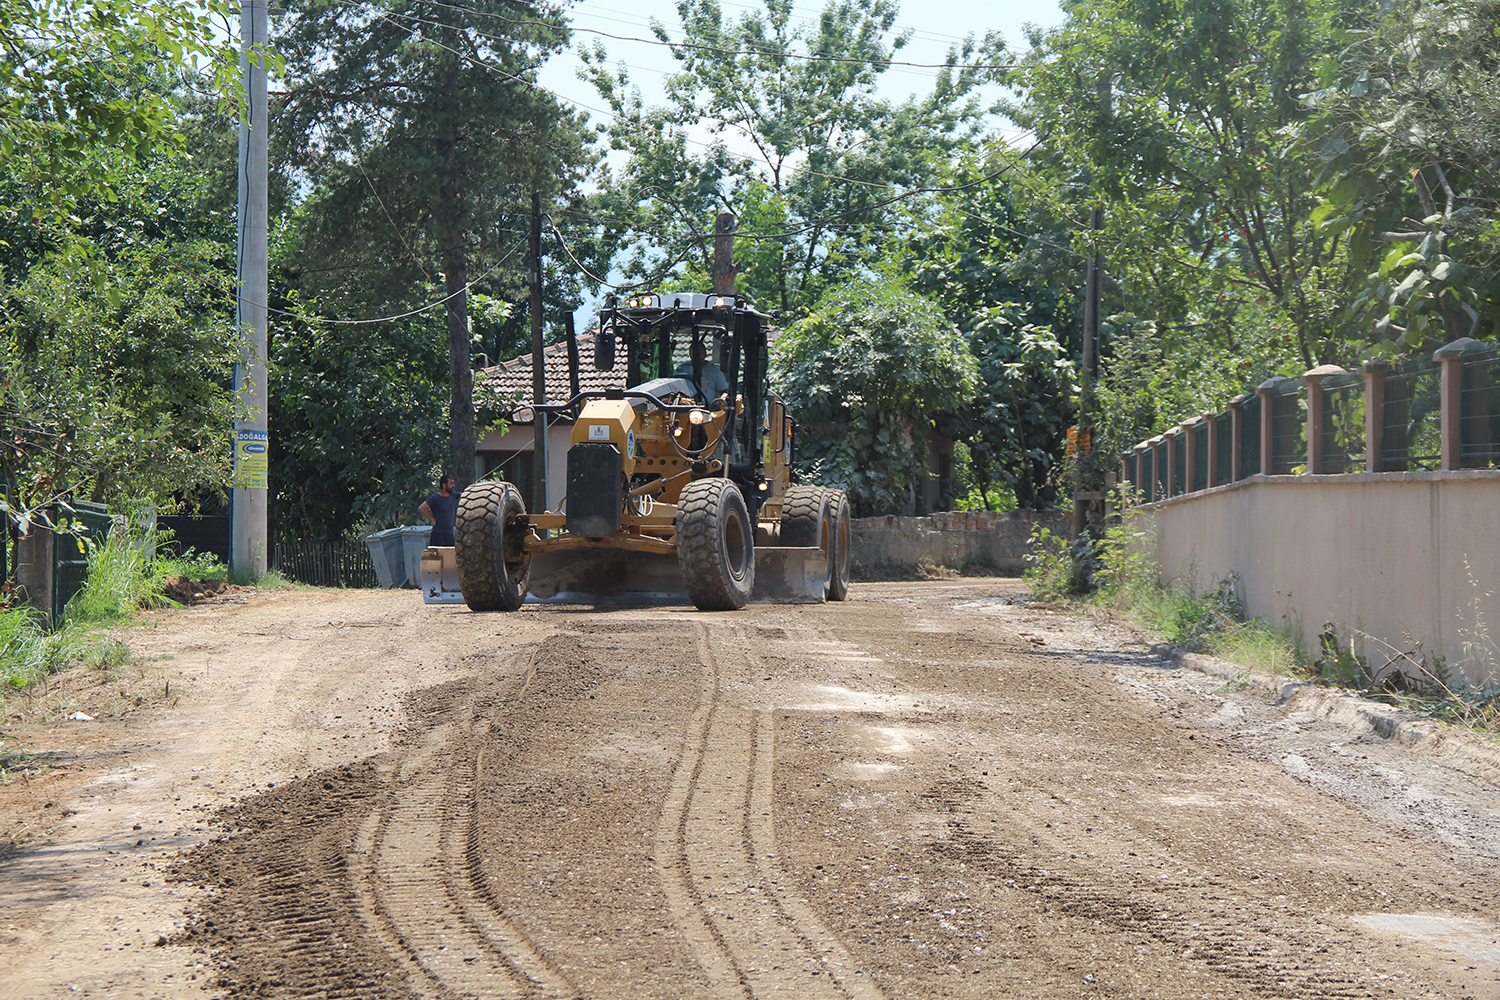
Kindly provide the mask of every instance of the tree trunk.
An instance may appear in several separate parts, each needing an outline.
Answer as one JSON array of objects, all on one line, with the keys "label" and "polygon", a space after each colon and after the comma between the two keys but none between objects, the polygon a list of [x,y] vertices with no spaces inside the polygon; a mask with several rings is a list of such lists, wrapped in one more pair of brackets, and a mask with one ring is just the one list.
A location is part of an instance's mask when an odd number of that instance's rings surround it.
[{"label": "tree trunk", "polygon": [[465,189],[459,159],[460,132],[456,122],[458,114],[452,103],[456,100],[457,72],[452,69],[447,75],[442,92],[451,125],[447,135],[439,141],[438,150],[443,162],[443,182],[439,185],[436,221],[444,239],[443,264],[447,300],[446,307],[450,369],[450,444],[449,473],[455,477],[457,490],[461,490],[474,480],[475,443],[471,348],[467,306],[467,228],[471,223],[464,206]]},{"label": "tree trunk", "polygon": [[449,231],[449,249],[444,256],[444,270],[446,291],[449,296],[446,309],[450,366],[450,425],[451,429],[449,471],[456,479],[460,490],[474,480],[475,441],[471,349],[466,297],[467,261],[461,233]]}]

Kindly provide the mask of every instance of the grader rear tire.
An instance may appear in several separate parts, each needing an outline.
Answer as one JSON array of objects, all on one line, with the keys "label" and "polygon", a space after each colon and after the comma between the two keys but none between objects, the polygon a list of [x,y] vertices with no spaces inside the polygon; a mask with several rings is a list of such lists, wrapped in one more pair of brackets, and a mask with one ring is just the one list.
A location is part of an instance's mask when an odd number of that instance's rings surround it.
[{"label": "grader rear tire", "polygon": [[832,591],[835,558],[831,502],[833,491],[811,486],[794,486],[788,490],[783,501],[779,524],[781,545],[789,547],[818,547],[822,552],[826,561],[824,580],[825,595]]},{"label": "grader rear tire", "polygon": [[460,496],[455,519],[455,556],[461,590],[467,605],[474,611],[518,610],[524,601],[529,581],[531,556],[524,549],[524,532],[518,521],[526,515],[525,504],[516,488],[507,482],[481,481],[467,486]]},{"label": "grader rear tire", "polygon": [[709,611],[742,609],[750,598],[754,583],[754,529],[743,496],[733,482],[719,477],[692,482],[681,491],[677,524],[677,545],[680,570],[690,599],[700,610]]},{"label": "grader rear tire", "polygon": [[851,551],[850,547],[851,519],[850,505],[844,490],[826,490],[830,508],[829,523],[833,553],[830,559],[831,575],[826,598],[831,601],[844,601],[847,597],[851,567]]}]

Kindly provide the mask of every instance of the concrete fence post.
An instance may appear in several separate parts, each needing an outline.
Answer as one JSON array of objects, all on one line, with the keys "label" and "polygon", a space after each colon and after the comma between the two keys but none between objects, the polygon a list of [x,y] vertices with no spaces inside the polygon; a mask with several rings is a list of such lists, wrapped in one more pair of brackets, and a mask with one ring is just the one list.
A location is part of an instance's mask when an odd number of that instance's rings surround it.
[{"label": "concrete fence post", "polygon": [[1195,422],[1190,421],[1182,423],[1178,429],[1183,443],[1183,494],[1193,493],[1196,477],[1196,459]]},{"label": "concrete fence post", "polygon": [[1464,337],[1445,345],[1434,352],[1433,358],[1441,363],[1440,413],[1441,466],[1445,471],[1462,468],[1463,373],[1464,355],[1484,351],[1486,346],[1471,338]]},{"label": "concrete fence post", "polygon": [[1207,464],[1205,483],[1206,488],[1212,488],[1219,484],[1215,481],[1218,465],[1218,440],[1216,414],[1212,413],[1203,413],[1202,419],[1208,435],[1206,460]]},{"label": "concrete fence post", "polygon": [[1261,383],[1254,392],[1260,399],[1260,466],[1259,473],[1270,476],[1274,469],[1273,446],[1273,432],[1274,404],[1271,390],[1277,384],[1275,379]]},{"label": "concrete fence post", "polygon": [[1365,428],[1366,472],[1383,472],[1385,387],[1387,375],[1391,367],[1385,362],[1374,361],[1365,364],[1362,369],[1365,380]]},{"label": "concrete fence post", "polygon": [[1329,376],[1348,374],[1347,370],[1335,365],[1321,365],[1304,373],[1302,380],[1307,389],[1306,452],[1306,470],[1310,475],[1324,472],[1324,452],[1323,441],[1325,428],[1323,379]]},{"label": "concrete fence post", "polygon": [[1163,436],[1159,435],[1147,441],[1147,446],[1152,450],[1152,473],[1150,485],[1150,500],[1154,502],[1165,498],[1163,486],[1163,471],[1165,467],[1163,460],[1162,447]]},{"label": "concrete fence post", "polygon": [[1176,437],[1179,429],[1172,429],[1163,435],[1167,456],[1165,484],[1165,492],[1167,499],[1176,495],[1176,479],[1177,454]]}]

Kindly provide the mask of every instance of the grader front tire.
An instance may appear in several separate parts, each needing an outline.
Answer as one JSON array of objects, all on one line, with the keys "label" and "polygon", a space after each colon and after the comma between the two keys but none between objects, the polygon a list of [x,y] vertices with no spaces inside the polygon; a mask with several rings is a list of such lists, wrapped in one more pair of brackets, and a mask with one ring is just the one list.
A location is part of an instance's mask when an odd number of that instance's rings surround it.
[{"label": "grader front tire", "polygon": [[460,496],[455,519],[455,556],[461,590],[467,605],[474,611],[517,611],[524,601],[529,581],[530,555],[524,549],[524,531],[520,523],[526,514],[524,502],[514,486],[505,482],[481,481],[467,486]]},{"label": "grader front tire", "polygon": [[835,552],[832,518],[831,496],[835,491],[813,486],[795,486],[788,489],[783,502],[779,524],[781,545],[789,547],[815,547],[821,549],[826,561],[824,584],[825,594],[831,594],[834,577]]},{"label": "grader front tire", "polygon": [[846,494],[841,490],[830,489],[826,491],[829,504],[829,527],[832,551],[830,559],[831,572],[827,595],[829,601],[844,601],[847,597],[851,568],[851,510]]},{"label": "grader front tire", "polygon": [[743,497],[734,483],[726,479],[715,478],[696,481],[683,488],[678,504],[677,539],[679,566],[689,597],[698,608],[705,611],[736,610],[748,603],[754,584],[754,529]]}]

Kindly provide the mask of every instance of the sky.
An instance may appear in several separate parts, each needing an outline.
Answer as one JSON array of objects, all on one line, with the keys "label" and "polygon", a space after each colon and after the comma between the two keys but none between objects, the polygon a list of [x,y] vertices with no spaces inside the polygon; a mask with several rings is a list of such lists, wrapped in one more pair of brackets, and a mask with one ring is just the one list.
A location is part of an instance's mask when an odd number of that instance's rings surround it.
[{"label": "sky", "polygon": [[[654,18],[664,24],[675,38],[681,35],[675,0],[581,0],[567,9],[575,31],[575,44],[591,46],[596,39],[604,43],[611,63],[625,62],[633,82],[640,87],[648,105],[664,103],[663,79],[676,67],[666,49],[655,42],[648,23]],[[936,6],[929,3],[907,2],[897,19],[897,27],[913,29],[913,37],[896,58],[913,63],[942,63],[949,47],[971,33],[981,38],[986,31],[997,30],[1014,50],[1025,50],[1024,24],[1033,23],[1045,29],[1059,25],[1064,18],[1055,0],[1036,0],[1026,3],[973,0],[944,0]],[[575,78],[581,62],[571,49],[553,58],[541,73],[541,84],[575,105],[594,112],[595,122],[607,122],[603,102],[590,85]],[[930,91],[937,70],[894,66],[882,77],[881,94],[894,101]],[[735,18],[762,5],[744,0],[719,0],[726,19]],[[822,8],[816,0],[802,0],[793,8],[796,18],[815,19]],[[602,37],[597,33],[653,40],[649,43]]]}]

